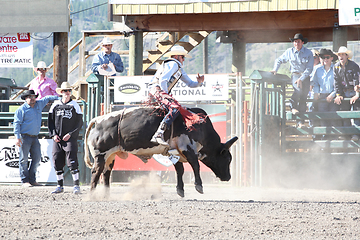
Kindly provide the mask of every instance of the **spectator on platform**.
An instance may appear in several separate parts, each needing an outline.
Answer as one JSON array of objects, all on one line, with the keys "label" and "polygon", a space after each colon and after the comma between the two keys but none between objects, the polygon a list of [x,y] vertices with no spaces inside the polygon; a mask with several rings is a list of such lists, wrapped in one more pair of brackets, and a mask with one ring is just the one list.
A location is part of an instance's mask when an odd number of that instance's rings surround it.
[{"label": "spectator on platform", "polygon": [[[19,147],[19,168],[21,181],[23,187],[40,186],[40,185],[36,180],[36,174],[41,158],[41,150],[38,135],[40,131],[41,124],[42,110],[50,100],[54,100],[58,98],[58,96],[46,96],[41,99],[37,100],[38,95],[32,90],[27,90],[21,95],[21,99],[25,100],[25,103],[20,106],[16,111],[14,117],[14,132],[16,140],[15,145]],[[30,165],[28,158],[30,152],[31,161]]]},{"label": "spectator on platform", "polygon": [[[46,73],[49,69],[44,61],[39,61],[37,65],[38,66],[34,68],[34,71],[36,71],[38,76],[31,81],[30,83],[29,90],[34,90],[35,94],[38,95],[37,99],[42,99],[43,97],[51,95],[52,96],[59,96],[56,92],[57,85],[55,81],[52,79],[48,77],[46,77]],[[52,101],[47,104],[43,111],[48,111],[51,105]]]},{"label": "spectator on platform", "polygon": [[[310,79],[313,75],[317,67],[321,66],[322,64],[319,57],[319,51],[315,49],[312,49],[311,51],[313,54],[314,59],[313,70],[310,76]],[[312,84],[310,80],[310,89],[308,96],[309,99],[314,99],[313,85]],[[310,102],[307,103],[308,108],[308,112],[312,112],[314,109],[314,103],[310,101]],[[309,127],[313,127],[313,120],[309,120]]]},{"label": "spectator on platform", "polygon": [[[340,111],[347,111],[354,110],[356,111],[360,110],[359,92],[357,92],[359,83],[360,71],[359,65],[349,59],[353,58],[352,57],[352,52],[345,47],[346,46],[341,46],[336,54],[337,54],[339,61],[335,64],[334,69],[334,76],[336,96],[335,101],[336,104],[340,105]],[[343,120],[343,126],[350,126],[352,122],[348,119]],[[354,119],[353,122],[355,126],[360,126],[360,119]],[[360,139],[357,135],[353,135],[350,140],[357,141]],[[350,98],[350,102],[343,99],[345,98]]]},{"label": "spectator on platform", "polygon": [[320,52],[318,50],[314,49],[311,50],[311,51],[313,54],[314,59],[314,63],[313,64],[314,68],[318,65],[320,66],[321,65],[320,56],[319,58]]},{"label": "spectator on platform", "polygon": [[[303,45],[308,42],[307,38],[304,38],[302,34],[298,33],[294,37],[289,39],[293,42],[294,47],[287,49],[280,57],[275,60],[274,69],[270,72],[276,73],[280,67],[281,64],[288,62],[290,63],[290,67],[292,83],[294,90],[294,92],[290,100],[290,107],[293,114],[295,115],[306,112],[307,107],[306,102],[310,87],[310,75],[313,69],[314,58],[312,52]],[[298,127],[302,127],[305,126],[303,121],[298,121]]]},{"label": "spectator on platform", "polygon": [[[314,112],[332,112],[340,110],[340,106],[334,103],[335,94],[334,83],[334,66],[333,61],[337,60],[337,56],[329,49],[321,49],[319,55],[322,60],[323,65],[316,68],[311,78],[311,85],[313,86],[314,98],[316,101],[314,105]],[[338,120],[320,120],[320,124],[314,123],[317,126],[338,126],[340,125]]]},{"label": "spectator on platform", "polygon": [[112,52],[113,42],[107,37],[105,37],[102,41],[101,45],[103,49],[104,50],[94,56],[91,67],[92,72],[96,74],[115,76],[117,72],[121,73],[124,69],[123,63],[121,58],[119,54]]}]

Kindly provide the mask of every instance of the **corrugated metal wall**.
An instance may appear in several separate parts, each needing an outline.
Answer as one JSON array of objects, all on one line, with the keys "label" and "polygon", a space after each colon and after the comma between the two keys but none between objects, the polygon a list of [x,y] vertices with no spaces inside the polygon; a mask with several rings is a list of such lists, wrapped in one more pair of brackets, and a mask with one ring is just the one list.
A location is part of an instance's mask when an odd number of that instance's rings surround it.
[{"label": "corrugated metal wall", "polygon": [[228,2],[206,3],[201,2],[197,3],[179,4],[170,4],[158,5],[154,4],[148,5],[143,4],[139,5],[121,4],[117,4],[113,5],[113,14],[118,15],[134,15],[157,14],[172,14],[213,13],[238,12],[275,11],[285,11],[306,10],[329,9],[338,9],[339,4],[339,0],[258,0],[260,1],[238,2]]},{"label": "corrugated metal wall", "polygon": [[0,14],[1,18],[0,23],[0,33],[6,33],[31,32],[68,32],[70,28],[69,25],[69,0],[0,0]]}]

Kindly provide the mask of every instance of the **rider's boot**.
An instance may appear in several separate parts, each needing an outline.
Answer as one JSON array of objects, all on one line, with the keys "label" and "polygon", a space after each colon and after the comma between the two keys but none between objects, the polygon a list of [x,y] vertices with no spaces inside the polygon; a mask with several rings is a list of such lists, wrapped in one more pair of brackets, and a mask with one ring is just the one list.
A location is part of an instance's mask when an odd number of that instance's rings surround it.
[{"label": "rider's boot", "polygon": [[169,146],[169,145],[164,139],[164,133],[166,129],[167,126],[165,122],[161,122],[159,127],[155,133],[152,137],[150,141],[152,142],[156,142],[160,144],[165,146]]}]

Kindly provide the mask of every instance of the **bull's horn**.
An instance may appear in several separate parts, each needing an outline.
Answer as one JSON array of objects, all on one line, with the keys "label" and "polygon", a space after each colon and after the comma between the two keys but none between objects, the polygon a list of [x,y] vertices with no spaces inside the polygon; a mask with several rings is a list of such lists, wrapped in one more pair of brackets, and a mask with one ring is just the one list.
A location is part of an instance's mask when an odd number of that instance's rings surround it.
[{"label": "bull's horn", "polygon": [[234,143],[238,140],[238,137],[236,136],[226,142],[224,145],[224,147],[225,149],[229,149],[232,145]]}]

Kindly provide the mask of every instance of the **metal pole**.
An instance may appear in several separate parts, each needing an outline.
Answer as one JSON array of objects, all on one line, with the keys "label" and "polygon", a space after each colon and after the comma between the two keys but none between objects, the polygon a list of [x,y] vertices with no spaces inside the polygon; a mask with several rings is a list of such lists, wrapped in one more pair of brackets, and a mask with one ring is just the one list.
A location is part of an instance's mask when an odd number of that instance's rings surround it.
[{"label": "metal pole", "polygon": [[203,70],[204,74],[208,74],[208,38],[206,37],[203,41]]},{"label": "metal pole", "polygon": [[107,114],[108,110],[108,105],[109,97],[108,92],[109,86],[108,88],[109,84],[108,81],[110,81],[107,76],[104,76],[104,101],[103,105],[104,111],[104,115]]},{"label": "metal pole", "polygon": [[[234,148],[231,148],[231,154],[234,160],[233,159],[233,163],[231,166],[231,174],[233,177],[232,185],[235,186],[237,186],[238,180],[237,181],[238,176],[237,169],[238,162],[237,159],[238,159],[237,155],[237,151],[236,146],[234,151]],[[233,99],[231,99],[231,105],[230,109],[231,109],[230,115],[231,121],[231,136],[237,135],[236,134],[236,120],[237,122],[236,115],[236,101],[235,103]],[[237,90],[237,88],[236,87],[235,90],[235,94]]]},{"label": "metal pole", "polygon": [[240,170],[239,181],[240,179],[239,185],[241,185],[242,174],[243,168],[243,151],[242,146],[244,141],[243,137],[242,120],[243,107],[242,102],[243,102],[242,77],[242,73],[238,71],[237,76],[237,81],[239,85],[239,87],[237,90],[237,99],[238,97],[237,104],[237,122],[236,120],[237,126],[236,125],[237,131],[237,133],[239,137],[239,141],[237,142],[239,165],[239,172]]},{"label": "metal pole", "polygon": [[[239,101],[241,101],[239,91],[241,91],[240,86],[239,79],[239,75],[237,71],[236,76],[236,85],[235,104],[236,104],[235,111],[235,120],[236,118],[235,125],[235,130],[237,135],[239,132],[239,122],[241,122],[240,117],[239,118],[240,114]],[[242,138],[241,135],[238,135],[239,140],[238,141],[236,145],[236,175],[237,177],[236,186],[240,186],[241,184],[241,153],[239,145],[239,141],[240,143],[242,142]]]},{"label": "metal pole", "polygon": [[251,99],[250,118],[250,128],[251,126],[250,133],[250,172],[251,182],[251,186],[255,186],[255,164],[256,156],[255,137],[255,130],[256,124],[255,126],[256,112],[256,94],[255,89],[256,87],[254,82],[251,82]]}]

